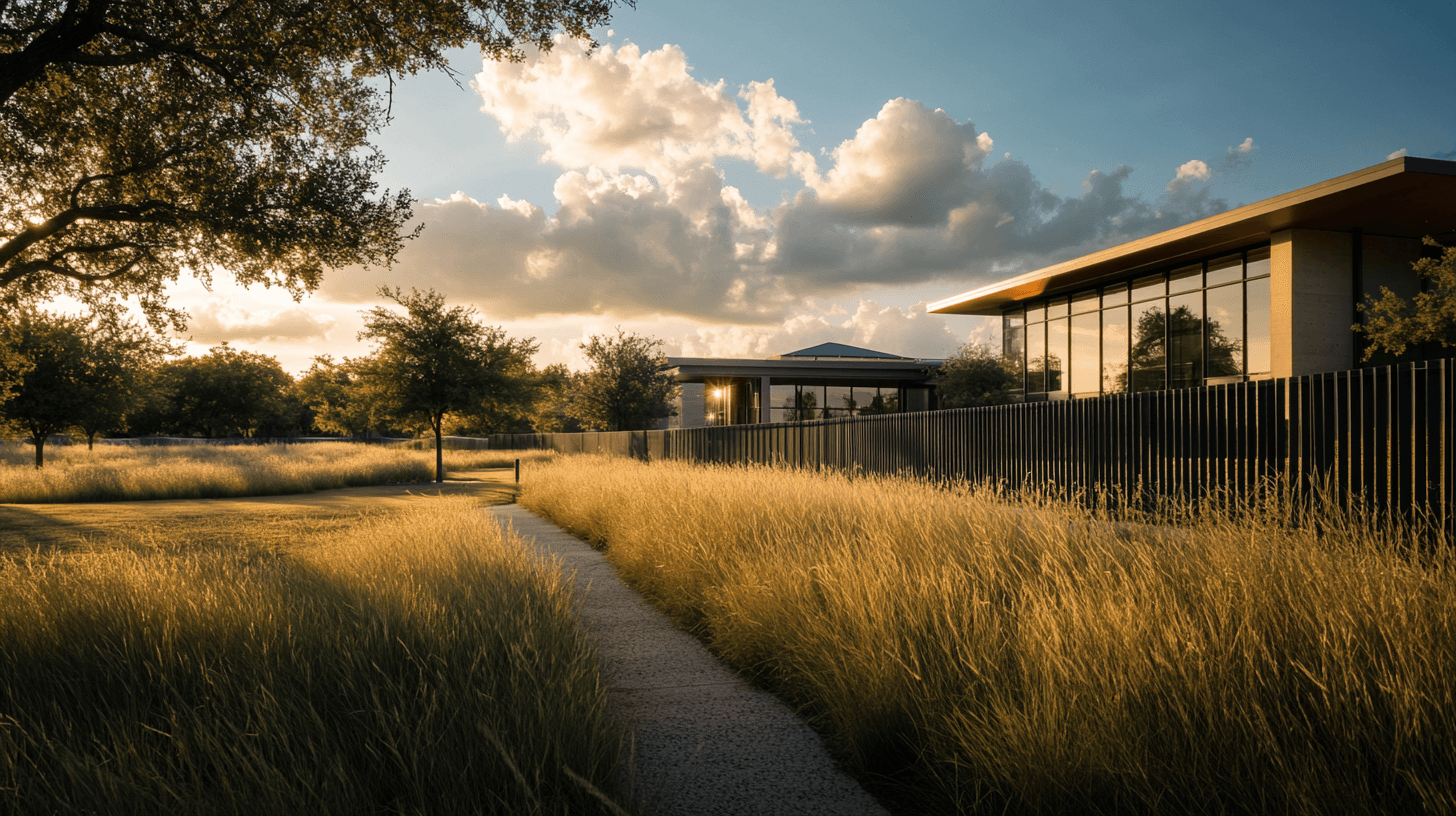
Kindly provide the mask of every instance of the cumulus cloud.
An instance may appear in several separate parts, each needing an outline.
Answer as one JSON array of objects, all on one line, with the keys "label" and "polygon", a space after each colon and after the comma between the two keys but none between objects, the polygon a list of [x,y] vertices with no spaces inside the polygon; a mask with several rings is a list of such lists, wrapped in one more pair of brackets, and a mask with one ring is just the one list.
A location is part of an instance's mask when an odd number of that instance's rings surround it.
[{"label": "cumulus cloud", "polygon": [[1253,154],[1258,148],[1252,137],[1247,137],[1238,145],[1228,147],[1223,163],[1223,169],[1228,170],[1238,170],[1246,168],[1252,164]]},{"label": "cumulus cloud", "polygon": [[1387,156],[1387,160],[1392,160],[1398,158],[1405,157],[1407,154],[1407,149],[1402,148],[1391,153]]},{"label": "cumulus cloud", "polygon": [[186,337],[194,342],[205,344],[241,341],[293,341],[315,339],[324,340],[335,325],[335,319],[325,314],[316,314],[301,306],[296,306],[279,310],[250,310],[232,305],[225,300],[213,298],[207,301],[201,306],[190,310]]},{"label": "cumulus cloud", "polygon": [[[324,292],[338,300],[368,301],[381,281],[434,286],[504,319],[542,314],[674,315],[771,327],[801,310],[806,298],[848,295],[865,286],[945,282],[963,287],[1207,216],[1228,205],[1208,192],[1208,164],[1198,160],[1185,163],[1156,202],[1125,192],[1132,167],[1090,172],[1079,195],[1062,197],[1044,188],[1026,163],[993,153],[994,139],[971,122],[911,99],[892,99],[832,151],[802,151],[794,128],[807,125],[794,102],[779,95],[771,79],[736,88],[694,77],[682,49],[605,45],[590,55],[569,39],[518,63],[486,61],[473,82],[483,105],[509,139],[537,141],[544,160],[562,167],[551,202],[480,201],[463,194],[417,205],[416,212],[426,231],[406,248],[393,272],[359,271],[328,277]],[[787,179],[786,197],[771,207],[756,206],[725,179],[732,161],[749,162],[759,173]]]},{"label": "cumulus cloud", "polygon": [[907,356],[933,359],[949,356],[967,339],[954,334],[943,317],[927,314],[923,302],[906,309],[883,306],[871,300],[861,300],[852,316],[804,312],[775,326],[755,327],[736,326],[699,328],[693,335],[673,342],[674,352],[683,356],[763,358],[827,342],[837,342]]}]

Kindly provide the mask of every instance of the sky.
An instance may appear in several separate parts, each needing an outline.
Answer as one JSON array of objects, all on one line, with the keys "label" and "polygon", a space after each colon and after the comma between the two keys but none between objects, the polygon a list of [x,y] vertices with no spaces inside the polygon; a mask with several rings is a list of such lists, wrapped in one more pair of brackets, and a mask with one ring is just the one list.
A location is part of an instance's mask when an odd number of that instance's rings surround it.
[{"label": "sky", "polygon": [[210,291],[191,280],[174,285],[170,299],[190,313],[187,349],[195,355],[220,342],[274,356],[292,373],[304,372],[314,355],[361,356],[370,348],[355,338],[382,285],[434,289],[512,335],[537,338],[537,364],[585,365],[579,345],[588,336],[625,330],[661,339],[668,355],[762,358],[832,340],[925,359],[947,356],[965,342],[995,342],[994,319],[926,314],[927,302],[1405,155],[1456,159],[1456,3],[977,3],[940,0],[805,2],[638,0],[636,8],[619,8],[593,54],[570,39],[518,63],[482,62],[477,52],[454,53],[455,81],[441,72],[408,78],[394,87],[393,122],[373,139],[388,161],[380,188],[411,190],[422,234],[407,244],[392,269],[334,269],[317,292],[297,303],[278,290],[238,288],[219,275]]}]

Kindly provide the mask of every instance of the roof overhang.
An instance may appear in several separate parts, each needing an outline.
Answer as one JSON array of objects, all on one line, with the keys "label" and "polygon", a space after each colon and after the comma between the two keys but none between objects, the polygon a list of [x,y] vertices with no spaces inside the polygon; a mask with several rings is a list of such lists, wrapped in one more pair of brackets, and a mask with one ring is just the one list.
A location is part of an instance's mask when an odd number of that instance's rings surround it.
[{"label": "roof overhang", "polygon": [[782,359],[768,360],[709,358],[669,358],[663,370],[673,375],[678,382],[699,382],[710,379],[773,377],[803,379],[861,379],[909,381],[925,379],[927,368],[941,361],[877,360],[804,360]]},{"label": "roof overhang", "polygon": [[1294,228],[1347,232],[1359,230],[1372,235],[1418,238],[1428,235],[1449,239],[1456,230],[1456,162],[1402,157],[1282,195],[1221,213],[1183,226],[1054,265],[931,303],[928,312],[944,314],[996,315],[1016,302],[1060,293],[1151,268],[1179,263],[1269,240],[1273,234]]}]

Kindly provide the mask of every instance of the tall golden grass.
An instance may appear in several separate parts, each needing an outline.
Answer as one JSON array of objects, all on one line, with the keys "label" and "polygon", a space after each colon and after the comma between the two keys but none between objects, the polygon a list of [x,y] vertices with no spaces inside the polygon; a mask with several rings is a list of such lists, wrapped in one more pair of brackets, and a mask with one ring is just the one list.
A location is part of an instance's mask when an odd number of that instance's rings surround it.
[{"label": "tall golden grass", "polygon": [[250,542],[242,530],[233,545],[203,548],[140,529],[94,551],[0,559],[0,813],[248,814],[486,813],[529,814],[620,812],[605,802],[616,792],[619,735],[607,715],[593,647],[575,617],[573,599],[554,566],[531,555],[466,500],[439,499],[413,512],[364,521],[340,539],[313,541],[285,552]]},{"label": "tall golden grass", "polygon": [[[99,446],[91,452],[79,446],[48,448],[46,467],[36,470],[29,446],[0,445],[0,503],[41,503],[165,499],[213,498],[300,493],[332,488],[431,481],[434,477],[433,454],[403,448],[340,442],[285,445],[197,445],[158,447]],[[543,451],[520,452],[458,450],[445,452],[446,472],[511,467],[518,456],[527,465],[550,460],[555,454]]]},{"label": "tall golden grass", "polygon": [[601,546],[628,582],[704,637],[719,655],[801,706],[822,727],[851,767],[883,782],[916,812],[1075,813],[1453,813],[1456,802],[1456,566],[1446,546],[1415,553],[1400,536],[1327,511],[1318,530],[1293,530],[1276,507],[1235,518],[1211,513],[1183,528],[1111,523],[1066,503],[1004,500],[972,487],[940,488],[905,478],[854,478],[753,467],[710,467],[576,456],[529,472],[520,502]]}]

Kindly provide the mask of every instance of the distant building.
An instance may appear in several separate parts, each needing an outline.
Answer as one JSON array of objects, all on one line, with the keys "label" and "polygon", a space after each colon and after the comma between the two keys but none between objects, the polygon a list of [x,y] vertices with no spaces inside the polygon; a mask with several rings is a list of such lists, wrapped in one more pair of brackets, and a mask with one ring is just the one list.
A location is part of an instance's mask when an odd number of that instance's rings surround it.
[{"label": "distant building", "polygon": [[1025,400],[1053,399],[1176,388],[1355,369],[1364,351],[1351,327],[1362,319],[1355,306],[1365,293],[1378,294],[1383,286],[1407,298],[1419,291],[1422,282],[1410,266],[1424,251],[1420,238],[1427,235],[1448,244],[1456,239],[1456,162],[1403,157],[1180,227],[1002,281],[930,304],[930,313],[1001,316],[1004,350],[1022,371]]},{"label": "distant building", "polygon": [[835,343],[826,343],[766,359],[668,358],[667,369],[682,386],[676,414],[669,422],[673,428],[804,421],[837,417],[930,410],[933,405],[933,386],[929,381],[929,369],[943,361],[912,358]]}]

